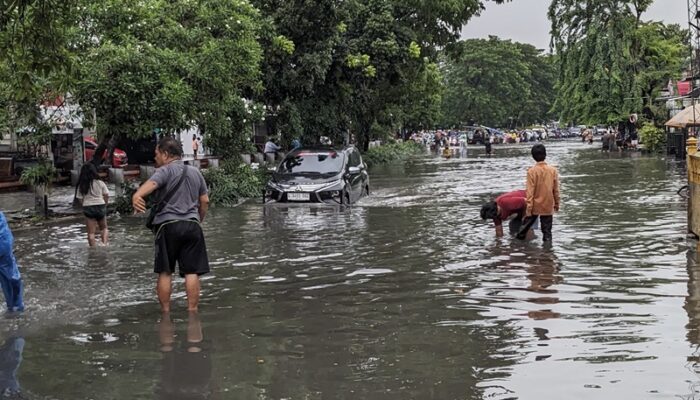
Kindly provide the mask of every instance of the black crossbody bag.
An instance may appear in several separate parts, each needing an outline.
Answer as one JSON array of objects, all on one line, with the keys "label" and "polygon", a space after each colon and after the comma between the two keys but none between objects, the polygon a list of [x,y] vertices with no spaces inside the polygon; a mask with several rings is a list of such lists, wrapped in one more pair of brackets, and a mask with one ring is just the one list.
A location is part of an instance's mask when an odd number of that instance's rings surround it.
[{"label": "black crossbody bag", "polygon": [[167,192],[163,199],[162,199],[150,209],[149,213],[146,220],[146,227],[155,233],[157,226],[153,223],[157,214],[161,212],[165,206],[169,201],[182,184],[185,179],[187,170],[187,165],[184,165],[183,171],[182,175],[177,183],[171,190]]}]

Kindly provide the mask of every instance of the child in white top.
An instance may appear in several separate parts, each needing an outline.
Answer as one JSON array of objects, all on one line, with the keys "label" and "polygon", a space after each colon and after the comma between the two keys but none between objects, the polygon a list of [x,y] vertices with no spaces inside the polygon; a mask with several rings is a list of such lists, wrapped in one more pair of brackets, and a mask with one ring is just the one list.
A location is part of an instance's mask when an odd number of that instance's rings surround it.
[{"label": "child in white top", "polygon": [[87,163],[82,167],[78,182],[76,197],[82,200],[83,212],[86,218],[86,223],[88,235],[88,241],[90,248],[96,245],[95,236],[98,226],[101,231],[101,240],[103,245],[106,245],[108,241],[108,230],[106,218],[107,211],[106,207],[108,203],[109,196],[106,184],[100,180],[96,167],[93,163]]}]

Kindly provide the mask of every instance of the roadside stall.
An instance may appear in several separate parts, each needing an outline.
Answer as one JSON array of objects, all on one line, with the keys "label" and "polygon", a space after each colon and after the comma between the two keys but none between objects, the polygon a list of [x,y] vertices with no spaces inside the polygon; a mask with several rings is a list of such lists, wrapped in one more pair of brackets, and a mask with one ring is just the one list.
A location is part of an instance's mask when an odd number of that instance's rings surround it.
[{"label": "roadside stall", "polygon": [[685,157],[686,153],[686,142],[689,136],[689,131],[693,130],[700,125],[700,104],[687,107],[674,116],[665,123],[667,135],[667,154],[675,154],[676,158],[681,159]]}]

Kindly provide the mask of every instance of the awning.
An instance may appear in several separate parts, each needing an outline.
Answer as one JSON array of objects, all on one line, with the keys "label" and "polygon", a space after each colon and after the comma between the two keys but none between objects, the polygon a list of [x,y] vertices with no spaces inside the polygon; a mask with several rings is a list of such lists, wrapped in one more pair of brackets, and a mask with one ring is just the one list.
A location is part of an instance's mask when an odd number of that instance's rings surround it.
[{"label": "awning", "polygon": [[674,116],[664,124],[668,127],[679,128],[684,128],[692,126],[700,126],[700,104],[695,104],[697,105],[687,107]]}]

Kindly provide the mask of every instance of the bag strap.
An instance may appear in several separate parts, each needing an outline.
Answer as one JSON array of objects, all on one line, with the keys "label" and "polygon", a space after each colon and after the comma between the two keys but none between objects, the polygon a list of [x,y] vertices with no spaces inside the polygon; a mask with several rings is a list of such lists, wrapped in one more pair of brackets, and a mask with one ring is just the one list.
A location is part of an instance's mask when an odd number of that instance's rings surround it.
[{"label": "bag strap", "polygon": [[182,184],[185,179],[187,171],[187,165],[183,165],[183,172],[179,180],[175,186],[167,192],[163,199],[158,203],[157,208],[158,211],[162,210]]}]

